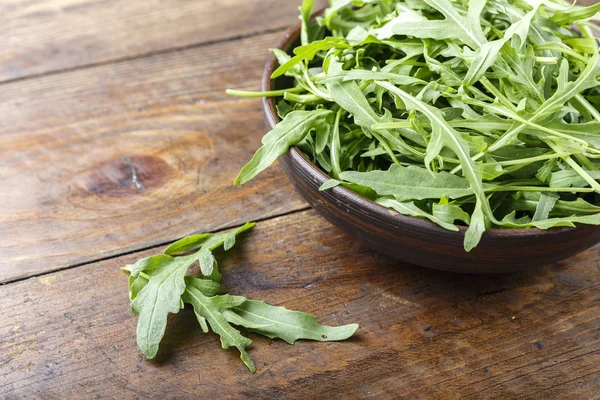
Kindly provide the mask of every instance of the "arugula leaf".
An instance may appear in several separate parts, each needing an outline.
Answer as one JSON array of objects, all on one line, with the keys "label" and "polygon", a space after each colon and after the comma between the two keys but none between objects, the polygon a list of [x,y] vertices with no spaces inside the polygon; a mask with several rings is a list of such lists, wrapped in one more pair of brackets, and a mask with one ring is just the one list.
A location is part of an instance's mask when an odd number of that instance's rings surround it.
[{"label": "arugula leaf", "polygon": [[[367,130],[373,125],[379,123],[384,122],[384,118],[377,115],[371,107],[356,83],[351,80],[346,82],[335,82],[328,85],[333,100],[353,116],[355,123]],[[418,155],[422,154],[409,146],[401,139],[384,130],[379,130],[377,133],[371,132],[386,150],[388,154],[394,162],[399,163],[392,149],[392,147],[400,150],[408,154]]]},{"label": "arugula leaf", "polygon": [[[151,271],[145,270],[151,276],[146,285],[139,292],[132,302],[132,311],[139,316],[137,328],[137,342],[144,355],[149,358],[153,358],[157,353],[160,342],[166,329],[167,317],[168,313],[178,313],[180,306],[180,297],[185,289],[184,277],[187,271],[189,264],[186,259],[172,260],[167,256],[158,256],[157,260],[153,261],[157,267]],[[136,276],[132,271],[132,276]]]},{"label": "arugula leaf", "polygon": [[554,193],[540,193],[540,198],[534,215],[532,219],[533,222],[547,220],[552,209],[554,208],[555,204],[560,197]]},{"label": "arugula leaf", "polygon": [[432,209],[433,216],[438,219],[446,223],[453,224],[457,221],[461,221],[467,225],[470,223],[470,218],[469,214],[462,209],[459,205],[455,204],[450,204],[445,197],[441,197],[439,203],[433,204]]},{"label": "arugula leaf", "polygon": [[324,191],[332,188],[337,186],[343,183],[335,179],[330,179],[325,182],[319,187],[319,191]]},{"label": "arugula leaf", "polygon": [[[245,327],[250,330],[271,338],[280,338],[291,344],[300,339],[306,339],[325,342],[345,340],[353,335],[359,326],[355,324],[333,327],[318,324],[314,316],[298,311],[294,311],[281,307],[272,306],[262,301],[246,300],[241,303],[230,308],[231,313],[226,314],[232,323]],[[233,314],[239,316],[234,318]]]},{"label": "arugula leaf", "polygon": [[445,16],[447,21],[451,22],[460,33],[457,38],[472,48],[478,48],[487,42],[480,25],[479,19],[479,15],[486,0],[471,0],[469,14],[467,17],[462,16],[449,0],[423,0],[428,4],[437,10]]},{"label": "arugula leaf", "polygon": [[328,25],[337,12],[343,8],[344,8],[351,4],[352,0],[330,0],[330,6],[324,12],[322,21],[321,21],[323,25]]},{"label": "arugula leaf", "polygon": [[586,7],[579,7],[574,5],[570,8],[566,10],[559,10],[554,13],[551,17],[552,20],[558,24],[562,25],[571,24],[576,22],[594,17],[596,14],[600,12],[600,4],[596,4]]},{"label": "arugula leaf", "polygon": [[341,173],[340,178],[345,181],[369,187],[376,191],[381,196],[393,196],[399,201],[431,199],[436,199],[445,196],[451,198],[458,198],[473,195],[473,191],[470,187],[468,180],[446,172],[430,173],[424,168],[413,166],[404,167],[393,165],[386,171],[375,170],[368,172],[361,172],[349,171]]},{"label": "arugula leaf", "polygon": [[310,61],[315,57],[317,53],[329,50],[335,48],[340,49],[349,48],[349,47],[345,40],[340,38],[327,38],[322,40],[316,41],[296,48],[294,51],[295,56],[289,59],[286,63],[282,65],[274,71],[271,77],[274,79],[282,75],[304,61]]},{"label": "arugula leaf", "polygon": [[418,217],[422,217],[427,219],[448,230],[454,231],[458,231],[458,228],[451,222],[445,221],[438,217],[434,215],[428,213],[416,206],[414,202],[401,202],[393,199],[387,198],[380,198],[375,201],[381,205],[389,208],[401,214],[411,216]]},{"label": "arugula leaf", "polygon": [[246,337],[242,336],[240,332],[231,326],[221,312],[224,309],[233,307],[242,303],[246,300],[242,297],[225,295],[221,296],[207,297],[192,284],[186,287],[182,297],[184,302],[192,305],[196,314],[207,320],[212,330],[220,336],[223,349],[231,347],[235,347],[239,350],[241,359],[251,372],[255,372],[256,370],[254,363],[246,351],[246,348],[251,345],[252,341]]},{"label": "arugula leaf", "polygon": [[314,0],[303,0],[300,9],[300,14],[301,12],[300,18],[302,23],[301,30],[301,42],[303,46],[309,44],[308,33],[308,26],[314,6]]},{"label": "arugula leaf", "polygon": [[222,233],[216,234],[205,233],[188,236],[177,241],[168,246],[163,253],[172,256],[180,255],[187,252],[201,249],[205,249],[211,251],[223,245],[225,251],[226,251],[233,247],[237,236],[246,231],[254,227],[255,223],[251,222],[247,222],[239,228]]},{"label": "arugula leaf", "polygon": [[289,113],[274,129],[264,136],[262,140],[263,146],[259,149],[248,163],[244,166],[235,180],[234,185],[244,184],[253,178],[273,163],[279,156],[287,151],[292,146],[301,142],[320,120],[331,114],[331,111],[320,109],[311,111],[294,111]]}]

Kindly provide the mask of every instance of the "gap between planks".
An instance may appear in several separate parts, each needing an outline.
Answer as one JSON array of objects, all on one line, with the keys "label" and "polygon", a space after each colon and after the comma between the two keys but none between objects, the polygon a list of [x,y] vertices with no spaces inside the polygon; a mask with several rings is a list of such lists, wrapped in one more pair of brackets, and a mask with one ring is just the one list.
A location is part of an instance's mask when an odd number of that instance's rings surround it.
[{"label": "gap between planks", "polygon": [[151,57],[185,51],[221,43],[226,43],[285,31],[289,28],[281,27],[277,27],[249,33],[236,35],[229,37],[201,42],[180,46],[176,46],[165,49],[155,50],[123,57],[118,57],[113,59],[102,61],[88,63],[65,68],[57,69],[15,78],[0,80],[0,85],[8,84],[43,77],[59,75],[86,69],[114,64],[118,64]]},{"label": "gap between planks", "polygon": [[[11,284],[51,274],[73,269],[84,266],[125,256],[152,249],[153,248],[165,246],[181,238],[176,238],[174,239],[165,241],[134,249],[124,252],[79,263],[77,263],[60,268],[43,272],[28,276],[5,281],[0,283],[0,287]],[[289,216],[298,213],[304,212],[311,209],[309,205],[281,213],[255,219],[253,222],[258,223],[267,221],[272,219]],[[205,233],[216,233],[240,227],[244,224],[226,225],[220,228]]]}]

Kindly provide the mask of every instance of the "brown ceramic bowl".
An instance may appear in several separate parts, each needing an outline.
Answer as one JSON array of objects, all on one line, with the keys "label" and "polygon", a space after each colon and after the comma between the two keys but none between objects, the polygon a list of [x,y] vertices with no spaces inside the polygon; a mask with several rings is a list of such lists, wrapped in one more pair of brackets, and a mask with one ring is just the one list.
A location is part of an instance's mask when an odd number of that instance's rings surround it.
[{"label": "brown ceramic bowl", "polygon": [[[563,260],[591,247],[600,242],[600,226],[583,225],[576,228],[557,228],[548,230],[532,229],[491,229],[485,232],[479,245],[469,253],[464,251],[463,241],[466,228],[461,227],[459,232],[448,231],[426,220],[398,214],[363,197],[342,186],[320,192],[318,189],[329,177],[309,160],[300,150],[294,147],[279,159],[283,169],[298,191],[314,209],[330,222],[355,238],[381,253],[406,262],[430,268],[463,273],[503,273],[517,271]],[[277,65],[276,57],[271,57],[265,67],[262,84],[263,91],[288,87],[289,83],[278,79],[273,81],[270,77]],[[272,99],[264,98],[263,106],[266,125],[270,131],[279,120]],[[286,35],[279,47],[288,53],[299,41],[299,25]]]}]

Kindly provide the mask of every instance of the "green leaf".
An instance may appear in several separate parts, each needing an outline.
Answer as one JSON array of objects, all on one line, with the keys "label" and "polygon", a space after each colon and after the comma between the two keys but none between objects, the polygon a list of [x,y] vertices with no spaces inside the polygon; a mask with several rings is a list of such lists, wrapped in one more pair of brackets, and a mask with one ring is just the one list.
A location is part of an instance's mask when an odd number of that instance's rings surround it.
[{"label": "green leaf", "polygon": [[319,187],[319,191],[324,191],[332,188],[337,186],[341,184],[341,182],[335,179],[330,179],[325,182]]},{"label": "green leaf", "polygon": [[581,7],[573,5],[572,7],[566,10],[559,10],[554,13],[551,17],[552,20],[558,24],[562,25],[566,25],[574,23],[579,21],[588,19],[594,17],[600,10],[600,3],[585,7]]},{"label": "green leaf", "polygon": [[254,330],[264,328],[268,328],[274,324],[259,324],[244,318],[234,312],[230,309],[225,309],[220,313],[226,318],[228,322],[235,325],[244,327],[248,329],[252,329]]},{"label": "green leaf", "polygon": [[[239,319],[234,323],[238,323],[247,328],[270,338],[280,338],[291,344],[300,339],[306,339],[320,341],[337,341],[344,340],[352,336],[358,327],[357,323],[335,327],[320,325],[313,316],[302,312],[288,310],[283,307],[278,307],[269,305],[261,301],[247,300],[242,303],[231,308],[232,311],[243,319]],[[256,328],[257,325],[262,327]]]},{"label": "green leaf", "polygon": [[541,193],[539,201],[534,215],[532,221],[536,222],[548,219],[550,212],[551,212],[560,196],[554,193]]},{"label": "green leaf", "polygon": [[206,296],[210,297],[218,294],[223,291],[223,287],[218,283],[210,279],[201,279],[191,276],[186,276],[185,279],[186,287],[193,287],[202,292]]},{"label": "green leaf", "polygon": [[222,348],[236,347],[239,350],[241,359],[251,372],[255,372],[255,367],[253,362],[246,350],[251,344],[251,340],[241,335],[239,331],[231,326],[225,317],[221,313],[222,309],[231,308],[245,301],[244,297],[226,295],[222,296],[207,297],[193,285],[189,285],[184,291],[182,298],[184,302],[192,305],[196,314],[207,320],[212,330],[220,336]]},{"label": "green leaf", "polygon": [[461,207],[455,204],[449,204],[447,200],[442,197],[439,203],[435,203],[432,207],[432,212],[434,217],[446,223],[454,224],[456,220],[457,221],[461,221],[468,225],[470,224],[470,217],[468,213],[464,211]]},{"label": "green leaf", "polygon": [[246,222],[243,226],[223,233],[215,234],[205,233],[188,236],[175,242],[166,248],[164,252],[165,254],[173,256],[182,254],[191,251],[199,250],[199,249],[204,248],[211,251],[223,245],[225,251],[229,250],[235,243],[236,236],[250,229],[256,225],[252,222]]},{"label": "green leaf", "polygon": [[406,75],[394,73],[378,71],[358,70],[352,70],[348,71],[342,71],[335,73],[322,76],[316,79],[315,83],[324,84],[343,81],[350,81],[352,80],[357,81],[372,80],[385,80],[399,85],[426,84],[424,80]]},{"label": "green leaf", "polygon": [[376,202],[381,205],[389,208],[396,211],[401,214],[416,217],[420,217],[425,218],[431,221],[448,230],[454,231],[458,231],[458,228],[451,222],[445,221],[431,214],[424,211],[415,205],[414,202],[401,202],[393,199],[385,198],[379,198]]},{"label": "green leaf", "polygon": [[[228,249],[235,243],[235,236],[253,227],[255,223],[247,223],[240,228],[227,232],[214,235],[210,234],[200,234],[185,238],[168,247],[166,251],[176,254],[182,251],[186,252],[193,249],[197,252],[185,256],[175,257],[165,254],[160,254],[142,259],[134,264],[124,267],[131,274],[129,280],[131,305],[134,313],[139,314],[137,330],[137,337],[138,345],[146,357],[153,358],[156,354],[161,340],[165,332],[168,313],[178,313],[181,305],[181,297],[186,285],[185,276],[191,264],[198,259],[203,273],[217,282],[220,278],[214,258],[211,251],[224,244]],[[207,280],[194,279],[195,287],[210,296],[219,292],[222,288],[218,283]]]},{"label": "green leaf", "polygon": [[453,27],[461,33],[455,37],[464,43],[475,49],[487,42],[479,21],[479,15],[485,3],[483,0],[471,0],[470,13],[467,17],[463,17],[449,0],[423,0],[428,4],[437,10],[445,16],[447,21],[452,23]]},{"label": "green leaf", "polygon": [[140,291],[146,286],[149,281],[147,277],[140,274],[137,277],[129,276],[129,295],[130,301],[133,301],[137,296]]},{"label": "green leaf", "polygon": [[330,38],[332,37],[313,42],[296,48],[294,51],[295,56],[291,58],[273,72],[271,78],[274,79],[284,74],[288,71],[292,69],[300,63],[304,61],[311,61],[317,53],[335,48],[340,49],[348,48],[350,47],[343,38]]},{"label": "green leaf", "polygon": [[572,82],[568,82],[569,66],[567,61],[563,60],[560,69],[560,73],[558,79],[558,88],[554,95],[550,98],[537,110],[535,115],[529,121],[541,119],[550,114],[557,111],[564,106],[564,104],[581,92],[599,85],[598,77],[600,74],[600,55],[597,51],[589,60],[587,65],[584,70],[580,73],[576,80]]},{"label": "green leaf", "polygon": [[206,248],[202,248],[201,250],[196,253],[196,257],[199,262],[201,271],[204,276],[211,276],[215,270],[217,262],[214,256],[211,251]]},{"label": "green leaf", "polygon": [[182,254],[191,251],[198,250],[207,239],[214,235],[210,233],[203,233],[201,234],[196,234],[185,237],[175,242],[170,245],[164,250],[164,254],[173,256]]},{"label": "green leaf", "polygon": [[348,6],[351,4],[352,0],[330,0],[330,6],[324,11],[322,23],[324,25],[328,25],[333,17],[334,17],[339,10]]},{"label": "green leaf", "polygon": [[259,148],[250,161],[244,166],[235,180],[234,185],[244,184],[253,178],[273,163],[280,155],[285,153],[290,147],[301,142],[306,136],[315,126],[319,120],[325,118],[332,113],[330,111],[321,109],[312,111],[294,111],[288,114],[274,129],[264,136],[262,141],[263,147]]},{"label": "green leaf", "polygon": [[[569,187],[583,187],[587,185],[587,183],[584,178],[580,176],[578,172],[571,169],[564,169],[551,173],[549,184],[550,188]],[[600,180],[600,171],[586,171],[593,179]]]},{"label": "green leaf", "polygon": [[[270,49],[270,50],[276,58],[280,66],[283,66],[291,60],[291,56],[284,51],[280,49]],[[293,66],[287,68],[284,74],[286,76],[296,77],[300,77],[303,73],[302,65],[300,62],[296,62]]]},{"label": "green leaf", "polygon": [[132,303],[132,311],[139,315],[137,330],[137,343],[143,354],[148,358],[153,358],[157,353],[160,342],[165,332],[168,313],[177,313],[180,308],[180,298],[185,288],[184,277],[189,266],[188,260],[184,258],[168,260],[172,257],[159,255],[156,262],[161,265],[153,264],[152,277],[135,298]]},{"label": "green leaf", "polygon": [[314,0],[303,0],[300,7],[301,31],[301,42],[303,46],[309,44],[308,33],[308,26],[312,13],[314,6]]},{"label": "green leaf", "polygon": [[399,201],[435,199],[445,196],[451,198],[457,198],[474,195],[468,180],[446,172],[430,172],[423,168],[414,166],[404,167],[393,165],[386,171],[357,172],[351,171],[343,172],[340,176],[342,180],[372,188],[381,196],[392,195]]},{"label": "green leaf", "polygon": [[[345,82],[335,82],[327,85],[328,88],[334,101],[353,116],[355,123],[361,126],[366,130],[370,130],[372,125],[379,123],[385,122],[385,118],[377,115],[370,105],[358,86],[354,81],[349,81]],[[421,155],[418,151],[409,146],[401,139],[393,135],[388,130],[380,130],[376,132],[372,132],[373,136],[380,142],[394,162],[398,163],[393,151],[392,147],[406,154]]]}]

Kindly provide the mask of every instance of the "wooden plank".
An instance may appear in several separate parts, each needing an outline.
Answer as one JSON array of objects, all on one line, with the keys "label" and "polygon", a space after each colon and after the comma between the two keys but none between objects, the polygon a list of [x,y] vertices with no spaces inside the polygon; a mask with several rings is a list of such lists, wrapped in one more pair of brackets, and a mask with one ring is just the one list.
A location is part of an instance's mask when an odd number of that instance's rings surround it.
[{"label": "wooden plank", "polygon": [[[0,51],[0,81],[14,79],[87,65],[107,62],[175,48],[179,48],[287,28],[297,22],[299,1],[259,0],[250,2],[241,0],[223,0],[216,2],[205,0],[149,0],[141,1],[119,0],[10,0],[0,2],[0,13],[2,20],[0,35],[3,39]],[[324,5],[326,0],[318,0],[316,4]]]},{"label": "wooden plank", "polygon": [[0,93],[0,245],[0,282],[155,245],[200,230],[206,231],[303,208],[306,204],[296,195],[278,167],[274,168],[244,187],[231,187],[236,174],[257,148],[265,130],[259,99],[239,100],[223,93],[227,87],[258,88],[263,67],[269,48],[277,43],[282,33],[273,33],[256,37],[61,74],[4,84]]},{"label": "wooden plank", "polygon": [[519,274],[499,276],[456,275],[409,266],[378,255],[357,244],[309,210],[260,223],[244,242],[220,262],[224,267],[224,284],[231,292],[316,314],[321,322],[331,324],[357,322],[361,325],[355,339],[340,343],[299,342],[293,346],[252,335],[254,344],[250,352],[258,368],[254,376],[244,368],[235,351],[220,350],[217,336],[202,334],[190,309],[171,317],[167,334],[155,362],[142,358],[134,342],[136,318],[129,312],[125,276],[117,268],[153,252],[148,251],[23,281],[0,287],[0,375],[4,398],[166,398],[205,397],[210,398],[439,398],[595,398],[600,377],[600,248],[596,247],[568,261]]}]

